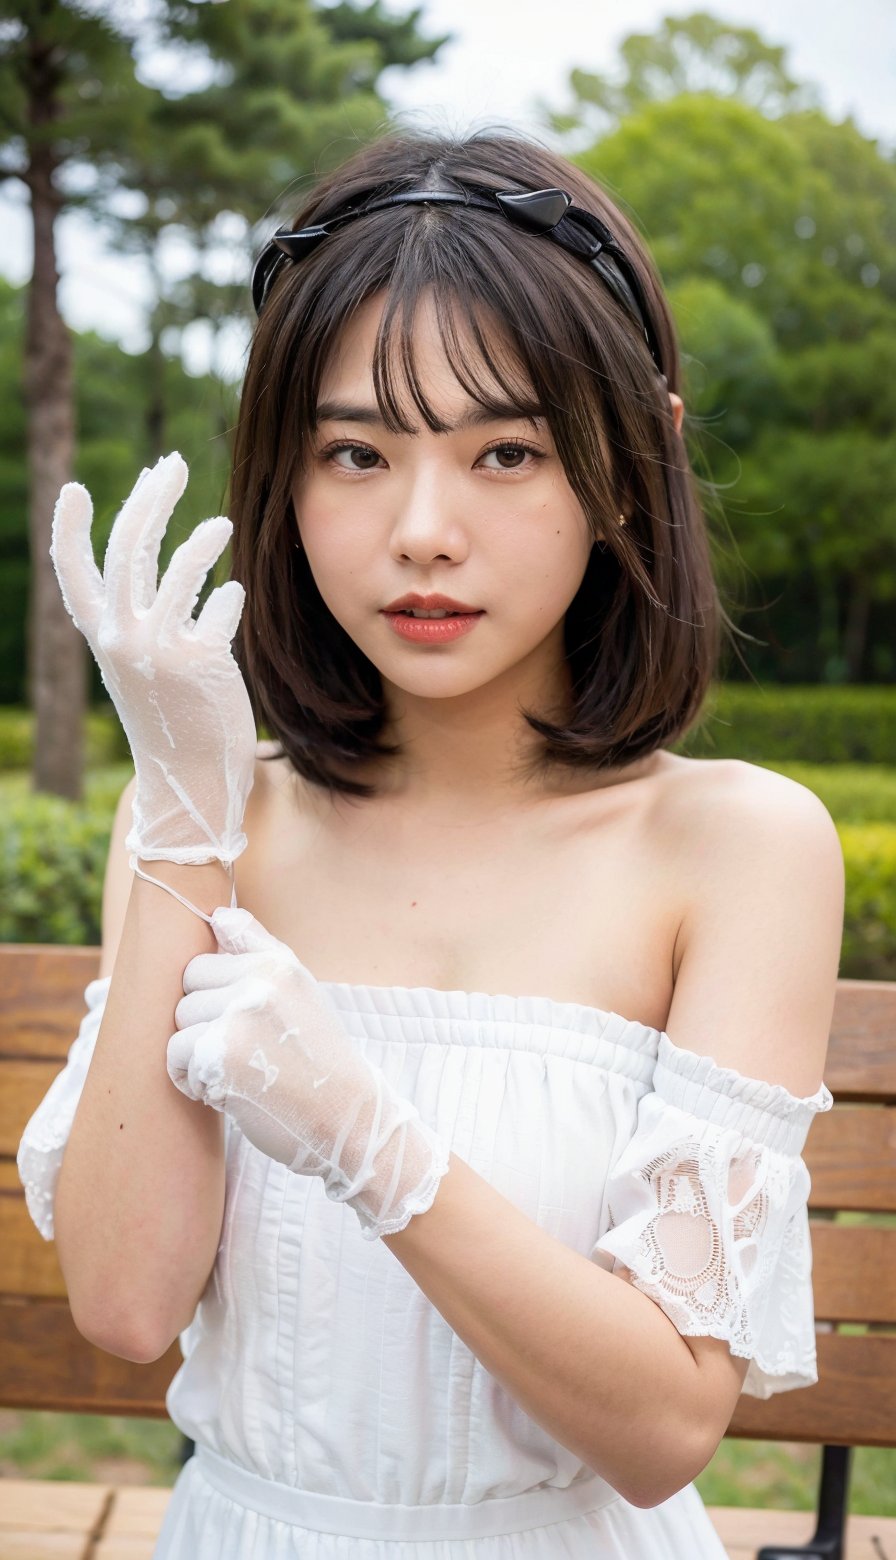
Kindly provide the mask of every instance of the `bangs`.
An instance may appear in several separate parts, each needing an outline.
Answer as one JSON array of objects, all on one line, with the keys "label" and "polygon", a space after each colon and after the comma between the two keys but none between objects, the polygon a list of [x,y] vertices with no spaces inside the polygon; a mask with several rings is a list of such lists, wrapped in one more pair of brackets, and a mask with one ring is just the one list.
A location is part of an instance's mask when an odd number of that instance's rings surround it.
[{"label": "bangs", "polygon": [[444,421],[427,399],[418,372],[414,349],[414,325],[419,305],[428,288],[434,301],[437,324],[446,360],[458,384],[472,400],[496,418],[524,417],[531,420],[544,413],[541,401],[519,346],[501,322],[459,291],[449,291],[425,276],[413,279],[417,286],[398,288],[390,292],[377,334],[372,367],[373,386],[380,413],[389,432],[414,433],[415,429],[402,410],[401,391],[405,389],[431,432],[447,433],[452,425]]},{"label": "bangs", "polygon": [[[610,369],[605,356],[615,333],[600,329],[593,305],[593,282],[575,259],[548,242],[539,247],[537,267],[524,249],[508,251],[508,232],[494,218],[420,208],[399,224],[392,213],[371,215],[360,230],[331,236],[327,271],[312,280],[306,273],[306,309],[283,312],[293,325],[294,402],[286,408],[294,435],[304,446],[306,429],[315,425],[323,373],[358,311],[372,296],[382,294],[385,302],[374,345],[371,377],[379,414],[390,433],[415,433],[415,411],[431,431],[442,434],[450,429],[426,396],[414,352],[414,324],[423,297],[431,297],[445,359],[456,381],[472,401],[498,418],[544,416],[562,455],[571,418],[580,436],[593,441],[603,418]],[[591,453],[605,466],[607,450],[592,442]],[[582,316],[589,322],[583,336]]]}]

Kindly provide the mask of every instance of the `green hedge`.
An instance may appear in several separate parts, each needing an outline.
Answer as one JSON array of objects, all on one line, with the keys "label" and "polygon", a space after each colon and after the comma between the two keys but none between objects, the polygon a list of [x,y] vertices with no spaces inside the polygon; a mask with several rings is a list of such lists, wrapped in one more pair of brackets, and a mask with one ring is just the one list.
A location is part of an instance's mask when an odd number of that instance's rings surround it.
[{"label": "green hedge", "polygon": [[126,764],[98,771],[87,778],[85,802],[74,803],[44,794],[30,795],[27,775],[5,776],[0,789],[0,942],[25,942],[99,945],[100,941],[102,888],[116,802],[134,767]]},{"label": "green hedge", "polygon": [[843,849],[846,868],[846,906],[840,972],[844,978],[896,980],[896,827],[885,824],[838,824],[838,832]]},{"label": "green hedge", "polygon": [[[738,757],[751,762],[896,764],[896,688],[885,686],[756,686],[750,683],[728,683],[715,686],[707,701],[700,725],[674,750],[695,757]],[[126,760],[129,755],[128,745],[112,705],[88,713],[86,746],[88,766]],[[0,770],[19,769],[31,765],[33,716],[28,710],[0,707]]]},{"label": "green hedge", "polygon": [[[85,762],[89,768],[123,761],[129,758],[129,745],[114,709],[111,705],[104,709],[90,710],[85,717]],[[30,710],[6,706],[0,708],[0,771],[27,769],[32,767],[34,716]]]},{"label": "green hedge", "polygon": [[754,762],[778,761],[820,764],[866,763],[890,765],[896,763],[896,688],[885,686],[756,686],[750,683],[729,683],[716,686],[706,702],[699,727],[674,749],[695,757],[735,757]]},{"label": "green hedge", "polygon": [[[29,796],[27,775],[3,777],[0,789],[0,941],[97,945],[101,940],[101,894],[115,802],[133,769],[128,763],[88,775],[86,800],[79,805],[43,795]],[[879,770],[869,786],[867,772],[793,765],[793,776],[821,796],[836,822],[846,864],[847,889],[841,975],[852,978],[896,980],[896,816],[894,812],[894,771]],[[850,774],[856,791],[850,794]]]}]

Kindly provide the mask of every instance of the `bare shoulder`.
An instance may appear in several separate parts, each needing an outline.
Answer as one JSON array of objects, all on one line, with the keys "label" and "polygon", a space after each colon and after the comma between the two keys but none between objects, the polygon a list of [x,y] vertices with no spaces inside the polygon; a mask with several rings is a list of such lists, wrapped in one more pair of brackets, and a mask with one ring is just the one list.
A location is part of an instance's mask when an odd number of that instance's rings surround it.
[{"label": "bare shoulder", "polygon": [[829,810],[818,795],[800,782],[760,765],[736,759],[712,760],[681,760],[683,767],[670,772],[658,794],[657,821],[667,836],[680,839],[689,859],[706,862],[706,866],[734,864],[759,848],[762,854],[787,846],[797,853],[815,846],[842,859],[839,837]]},{"label": "bare shoulder", "polygon": [[704,760],[680,759],[678,767],[669,771],[657,793],[652,824],[681,907],[681,922],[674,949],[673,968],[677,972],[689,935],[699,921],[745,911],[749,902],[758,915],[763,904],[790,905],[794,914],[800,913],[800,901],[821,905],[833,925],[841,925],[845,890],[845,867],[839,836],[830,812],[817,794],[799,782],[760,765],[734,759]]},{"label": "bare shoulder", "polygon": [[[810,788],[761,766],[733,760],[712,762],[691,778],[685,772],[664,798],[668,827],[677,830],[675,850],[682,917],[673,957],[675,992],[670,1020],[684,1033],[707,1041],[716,1024],[718,1048],[731,1044],[731,1056],[715,1058],[741,1067],[736,1050],[737,1027],[745,1011],[750,1013],[752,1064],[756,1067],[762,1050],[756,1033],[767,1005],[767,1036],[787,1030],[795,1046],[785,1061],[769,1042],[768,1067],[781,1069],[776,1078],[798,1093],[815,1087],[823,1062],[841,948],[845,891],[845,866],[837,828],[826,806]],[[802,1053],[796,1038],[800,1025],[806,1032]],[[755,1076],[776,1077],[773,1069]]]}]

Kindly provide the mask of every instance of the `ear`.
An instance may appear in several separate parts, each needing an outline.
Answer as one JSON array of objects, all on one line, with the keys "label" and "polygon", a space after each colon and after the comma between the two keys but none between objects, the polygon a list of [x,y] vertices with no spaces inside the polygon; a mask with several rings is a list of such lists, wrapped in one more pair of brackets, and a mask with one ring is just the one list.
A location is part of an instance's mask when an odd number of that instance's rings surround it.
[{"label": "ear", "polygon": [[684,403],[680,396],[673,392],[669,392],[669,398],[672,409],[673,419],[677,433],[680,434],[682,426],[684,410]]}]

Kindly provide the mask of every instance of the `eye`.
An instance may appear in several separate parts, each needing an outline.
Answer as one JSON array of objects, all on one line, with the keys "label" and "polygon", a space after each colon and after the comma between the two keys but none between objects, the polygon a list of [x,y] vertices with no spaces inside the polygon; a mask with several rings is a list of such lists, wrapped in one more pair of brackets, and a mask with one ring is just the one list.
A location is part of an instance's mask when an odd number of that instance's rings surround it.
[{"label": "eye", "polygon": [[[508,453],[519,453],[523,455],[529,454],[536,463],[544,459],[544,453],[532,445],[521,441],[502,440],[491,446],[483,452],[482,459],[488,454],[497,453],[504,455]],[[525,469],[521,466],[503,466],[488,468],[494,470],[515,471]]]},{"label": "eye", "polygon": [[373,469],[373,465],[349,466],[336,462],[335,456],[344,451],[361,451],[364,455],[379,459],[375,450],[366,445],[352,442],[343,442],[331,446],[322,451],[320,457],[324,462],[336,465],[339,469],[347,471],[352,470],[359,472]]}]

